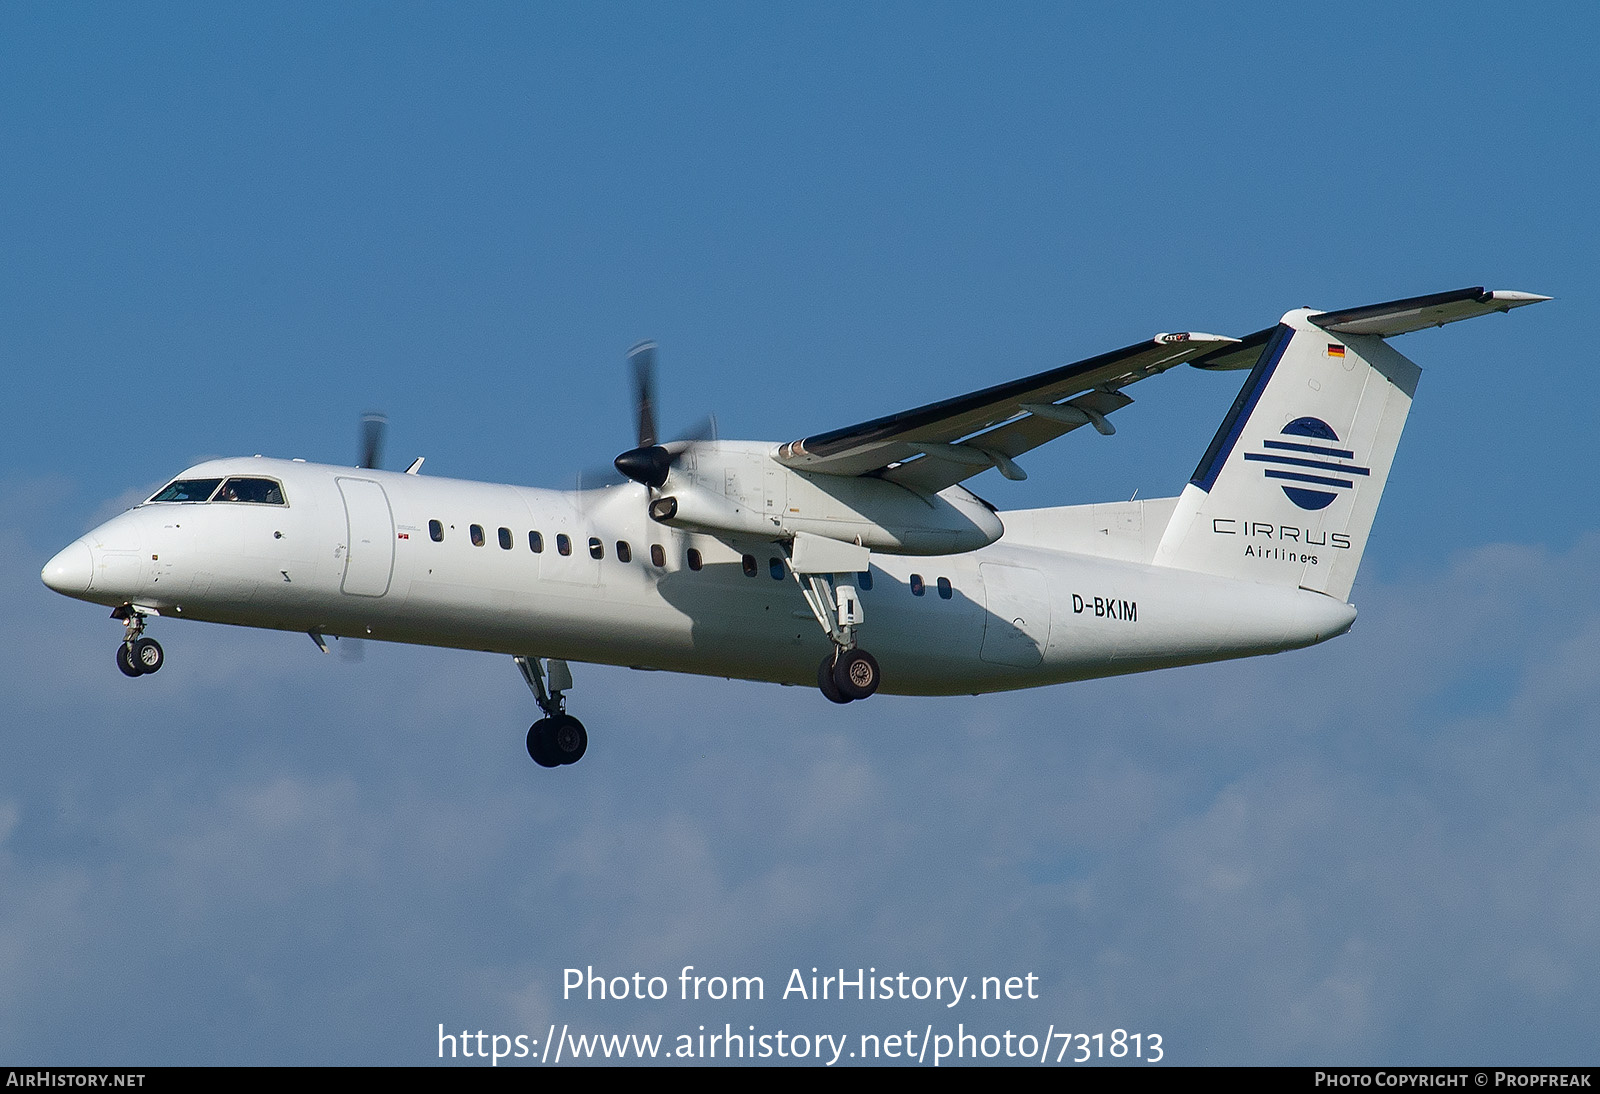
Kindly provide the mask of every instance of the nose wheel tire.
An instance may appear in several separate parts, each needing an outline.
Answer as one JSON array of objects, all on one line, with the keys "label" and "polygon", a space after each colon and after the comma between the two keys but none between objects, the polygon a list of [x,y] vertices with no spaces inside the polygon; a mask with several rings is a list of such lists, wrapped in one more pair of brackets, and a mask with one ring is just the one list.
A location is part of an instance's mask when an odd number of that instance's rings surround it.
[{"label": "nose wheel tire", "polygon": [[164,663],[164,653],[161,647],[154,639],[141,638],[132,643],[131,658],[142,674],[156,673]]},{"label": "nose wheel tire", "polygon": [[587,733],[581,722],[571,716],[563,714],[541,720],[531,725],[527,738],[527,746],[530,757],[539,765],[547,768],[575,763],[585,755],[587,744]]},{"label": "nose wheel tire", "polygon": [[119,669],[126,675],[132,677],[153,673],[159,670],[164,663],[164,652],[154,639],[140,638],[130,643],[124,642],[117,647],[116,660]]}]

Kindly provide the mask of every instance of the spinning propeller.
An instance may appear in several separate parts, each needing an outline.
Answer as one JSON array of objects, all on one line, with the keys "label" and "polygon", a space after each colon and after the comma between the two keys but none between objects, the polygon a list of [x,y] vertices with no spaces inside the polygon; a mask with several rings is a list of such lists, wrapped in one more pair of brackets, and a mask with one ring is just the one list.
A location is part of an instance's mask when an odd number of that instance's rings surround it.
[{"label": "spinning propeller", "polygon": [[[387,415],[374,411],[363,414],[361,419],[358,445],[360,458],[358,467],[371,470],[381,469],[381,457],[388,424]],[[341,658],[347,662],[362,662],[365,655],[365,643],[361,638],[347,637],[341,640],[339,645]]]},{"label": "spinning propeller", "polygon": [[368,412],[362,416],[360,434],[360,461],[357,466],[366,469],[380,469],[383,444],[388,424],[387,416],[379,412]]},{"label": "spinning propeller", "polygon": [[715,439],[715,418],[709,415],[680,438],[663,444],[658,442],[656,419],[656,342],[640,342],[627,353],[632,366],[638,429],[638,446],[615,457],[614,466],[625,477],[646,486],[652,494],[664,484],[673,466],[681,455],[700,442]]}]

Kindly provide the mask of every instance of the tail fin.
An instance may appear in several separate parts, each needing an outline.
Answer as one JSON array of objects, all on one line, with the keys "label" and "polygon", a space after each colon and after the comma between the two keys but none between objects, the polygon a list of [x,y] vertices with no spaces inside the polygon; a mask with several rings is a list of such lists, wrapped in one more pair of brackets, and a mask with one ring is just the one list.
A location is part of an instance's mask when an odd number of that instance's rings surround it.
[{"label": "tail fin", "polygon": [[1325,314],[1304,309],[1288,313],[1271,334],[1243,388],[1179,500],[1154,557],[1157,564],[1321,592],[1342,600],[1348,598],[1420,375],[1420,368],[1382,341],[1387,336],[1547,299],[1522,293],[1490,293],[1474,289]]}]

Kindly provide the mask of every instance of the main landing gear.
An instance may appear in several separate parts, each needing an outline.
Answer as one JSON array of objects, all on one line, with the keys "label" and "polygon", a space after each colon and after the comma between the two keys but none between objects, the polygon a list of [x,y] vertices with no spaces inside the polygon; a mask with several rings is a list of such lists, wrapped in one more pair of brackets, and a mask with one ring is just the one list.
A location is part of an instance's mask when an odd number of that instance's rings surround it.
[{"label": "main landing gear", "polygon": [[[878,690],[882,679],[880,667],[872,655],[856,645],[856,632],[864,620],[859,591],[854,584],[843,584],[837,580],[852,571],[822,572],[790,552],[790,568],[813,615],[834,645],[834,651],[820,663],[817,676],[819,691],[832,702],[842,704],[869,697]],[[867,555],[863,548],[830,544],[830,552],[855,550],[860,552],[859,566],[865,569]]]},{"label": "main landing gear", "polygon": [[123,620],[126,633],[116,652],[116,662],[119,669],[127,676],[134,677],[157,672],[164,663],[164,653],[161,646],[153,639],[143,637],[146,614],[135,609],[130,605],[123,605],[113,611],[112,618]]},{"label": "main landing gear", "polygon": [[848,650],[836,649],[835,653],[823,659],[818,670],[818,686],[824,696],[834,703],[843,704],[875,694],[881,681],[881,671],[875,658],[865,650],[853,648]]},{"label": "main landing gear", "polygon": [[[527,737],[527,747],[530,757],[540,766],[549,768],[575,763],[584,756],[587,746],[587,734],[582,722],[564,712],[565,692],[572,687],[572,676],[564,660],[548,659],[546,669],[541,667],[539,659],[519,655],[513,658],[545,716],[530,727]],[[546,686],[546,670],[550,686]]]}]

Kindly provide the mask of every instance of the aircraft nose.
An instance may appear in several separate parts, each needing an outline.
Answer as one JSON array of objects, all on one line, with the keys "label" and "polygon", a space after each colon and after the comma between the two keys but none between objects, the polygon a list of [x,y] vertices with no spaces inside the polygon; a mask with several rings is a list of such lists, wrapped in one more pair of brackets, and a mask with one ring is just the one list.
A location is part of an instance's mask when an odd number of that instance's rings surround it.
[{"label": "aircraft nose", "polygon": [[80,539],[62,550],[46,564],[41,573],[42,580],[48,587],[60,593],[71,596],[88,591],[93,574],[93,555],[87,543]]}]

